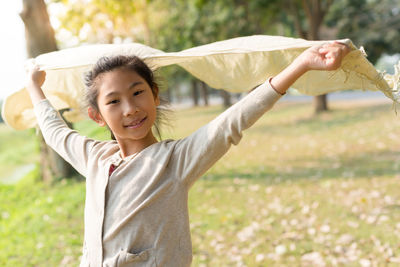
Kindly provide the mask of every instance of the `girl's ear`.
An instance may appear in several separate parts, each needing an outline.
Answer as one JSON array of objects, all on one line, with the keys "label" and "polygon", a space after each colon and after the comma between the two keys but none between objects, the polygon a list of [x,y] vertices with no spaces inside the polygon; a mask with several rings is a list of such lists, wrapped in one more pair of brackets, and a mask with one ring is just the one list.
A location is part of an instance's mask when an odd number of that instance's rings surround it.
[{"label": "girl's ear", "polygon": [[105,126],[106,124],[102,117],[100,113],[91,107],[88,107],[88,114],[91,119],[101,126]]}]

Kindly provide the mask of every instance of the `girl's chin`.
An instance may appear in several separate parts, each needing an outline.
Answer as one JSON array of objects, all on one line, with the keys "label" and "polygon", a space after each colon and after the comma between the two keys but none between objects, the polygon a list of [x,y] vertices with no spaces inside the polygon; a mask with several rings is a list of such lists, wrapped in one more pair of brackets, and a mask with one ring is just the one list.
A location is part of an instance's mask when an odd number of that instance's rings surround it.
[{"label": "girl's chin", "polygon": [[148,140],[152,140],[155,139],[150,129],[149,131],[145,132],[139,131],[135,132],[127,133],[122,137],[116,139],[124,142],[126,141],[141,142],[148,142]]}]

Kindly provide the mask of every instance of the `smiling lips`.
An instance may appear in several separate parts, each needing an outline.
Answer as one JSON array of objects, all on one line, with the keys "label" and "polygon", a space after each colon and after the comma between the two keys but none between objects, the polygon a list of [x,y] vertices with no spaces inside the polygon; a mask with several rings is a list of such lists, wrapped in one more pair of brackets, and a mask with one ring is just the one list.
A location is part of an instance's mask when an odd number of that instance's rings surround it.
[{"label": "smiling lips", "polygon": [[144,121],[148,118],[146,117],[144,117],[144,118],[140,120],[136,120],[132,122],[127,125],[123,126],[127,128],[133,129],[137,128],[143,125]]}]

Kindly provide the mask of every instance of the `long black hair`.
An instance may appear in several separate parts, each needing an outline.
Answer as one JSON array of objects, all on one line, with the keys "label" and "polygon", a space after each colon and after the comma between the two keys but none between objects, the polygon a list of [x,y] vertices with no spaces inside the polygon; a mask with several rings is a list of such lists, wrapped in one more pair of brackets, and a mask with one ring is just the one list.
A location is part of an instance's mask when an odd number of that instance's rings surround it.
[{"label": "long black hair", "polygon": [[[145,80],[151,89],[154,97],[159,97],[159,87],[156,81],[154,73],[148,65],[143,60],[136,56],[132,56],[116,55],[118,56],[101,57],[96,63],[90,71],[85,74],[85,79],[86,91],[85,96],[86,104],[99,113],[99,109],[97,100],[99,92],[98,87],[98,78],[101,74],[113,71],[113,70],[121,68],[135,72]],[[160,125],[169,125],[168,115],[170,112],[167,101],[160,98],[161,105],[157,107],[157,114],[154,129],[158,138],[161,140],[161,136]],[[116,140],[113,134],[110,130],[112,139]]]}]

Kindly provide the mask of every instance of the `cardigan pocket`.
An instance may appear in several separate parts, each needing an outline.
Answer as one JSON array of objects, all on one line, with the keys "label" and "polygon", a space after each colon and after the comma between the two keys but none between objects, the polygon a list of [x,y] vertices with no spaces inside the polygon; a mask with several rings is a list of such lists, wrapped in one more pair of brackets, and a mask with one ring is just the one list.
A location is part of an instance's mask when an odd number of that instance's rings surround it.
[{"label": "cardigan pocket", "polygon": [[153,267],[157,267],[157,266],[154,254],[154,249],[151,248],[137,253],[131,253],[123,249],[119,252],[117,264],[118,267],[129,267],[140,266]]}]

